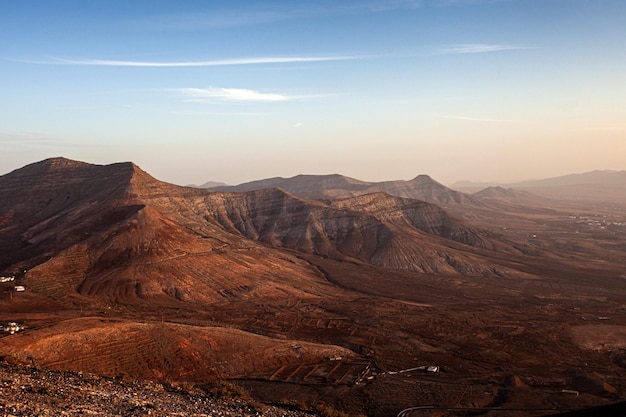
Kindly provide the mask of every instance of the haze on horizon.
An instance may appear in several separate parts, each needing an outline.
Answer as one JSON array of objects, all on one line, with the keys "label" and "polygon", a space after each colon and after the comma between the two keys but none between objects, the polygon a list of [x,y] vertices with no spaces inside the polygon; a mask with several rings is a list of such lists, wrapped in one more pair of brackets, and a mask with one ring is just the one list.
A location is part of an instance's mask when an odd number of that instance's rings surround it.
[{"label": "haze on horizon", "polygon": [[626,2],[619,0],[465,0],[228,1],[61,1],[4,2],[0,8],[0,115],[0,174],[48,157],[59,156],[94,163],[133,161],[158,179],[179,184],[200,183],[211,180],[234,184],[269,177],[337,173],[368,181],[411,178],[424,173],[445,184],[460,180],[509,182],[603,169],[626,170]]}]

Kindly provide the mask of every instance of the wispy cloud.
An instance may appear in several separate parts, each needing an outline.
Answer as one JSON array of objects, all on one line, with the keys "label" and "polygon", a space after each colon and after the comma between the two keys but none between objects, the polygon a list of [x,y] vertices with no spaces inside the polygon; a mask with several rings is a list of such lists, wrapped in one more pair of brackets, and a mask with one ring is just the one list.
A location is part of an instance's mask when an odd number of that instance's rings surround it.
[{"label": "wispy cloud", "polygon": [[19,60],[20,62],[36,64],[57,65],[103,66],[124,67],[198,67],[224,66],[247,65],[272,64],[299,63],[333,61],[359,59],[359,57],[353,56],[276,56],[274,57],[253,57],[213,60],[191,61],[144,61],[122,60],[92,59],[69,59],[57,57],[46,60]]},{"label": "wispy cloud", "polygon": [[444,47],[439,50],[439,54],[465,54],[484,53],[506,51],[514,50],[531,49],[531,47],[506,44],[457,44],[453,45],[449,45]]},{"label": "wispy cloud", "polygon": [[283,2],[279,4],[261,3],[256,6],[250,6],[226,8],[208,11],[202,10],[156,15],[150,15],[122,22],[129,30],[180,31],[189,31],[208,30],[269,24],[282,21],[331,16],[339,16],[369,13],[391,12],[401,10],[413,10],[430,7],[443,7],[488,4],[515,0],[349,0],[329,2]]},{"label": "wispy cloud", "polygon": [[382,12],[403,9],[415,9],[421,7],[425,0],[359,0],[357,1],[331,2],[327,4],[320,2],[286,2],[279,5],[263,4],[259,7],[250,7],[213,10],[209,12],[202,10],[164,15],[149,16],[127,21],[126,25],[134,30],[162,30],[185,31],[207,30],[268,24],[286,20],[303,19],[328,16],[337,16],[371,12]]},{"label": "wispy cloud", "polygon": [[186,97],[188,101],[198,101],[202,102],[209,101],[255,102],[282,102],[290,100],[292,98],[283,94],[271,93],[267,93],[249,89],[231,88],[219,88],[212,87],[208,88],[181,88],[172,90]]}]

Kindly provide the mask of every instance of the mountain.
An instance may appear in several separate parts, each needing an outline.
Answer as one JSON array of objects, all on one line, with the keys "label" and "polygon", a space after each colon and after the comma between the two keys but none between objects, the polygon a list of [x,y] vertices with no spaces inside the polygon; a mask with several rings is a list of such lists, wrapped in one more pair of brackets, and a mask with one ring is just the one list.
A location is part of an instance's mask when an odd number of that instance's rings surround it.
[{"label": "mountain", "polygon": [[270,188],[280,188],[288,192],[303,198],[312,199],[334,198],[332,197],[352,195],[364,190],[372,184],[362,181],[336,174],[331,175],[299,175],[289,178],[278,177],[254,181],[234,186],[226,186],[212,187],[211,190],[215,191],[242,192],[255,191]]},{"label": "mountain", "polygon": [[[491,188],[474,197],[452,192],[424,175],[411,180],[370,184],[335,176],[325,177],[326,198],[311,200],[278,187],[235,193],[177,186],[157,180],[131,162],[97,166],[59,157],[31,164],[0,177],[0,275],[15,277],[0,284],[0,360],[45,368],[63,369],[132,379],[143,378],[204,389],[207,383],[224,380],[243,385],[260,400],[300,407],[326,402],[352,415],[394,416],[407,407],[461,398],[474,406],[529,405],[541,409],[566,400],[568,407],[603,403],[626,379],[621,350],[626,344],[623,328],[625,222],[621,211],[572,213],[512,204],[508,200],[531,198],[523,192]],[[578,389],[580,378],[593,382],[580,397],[554,397],[563,389]],[[423,370],[434,363],[444,371],[430,375]],[[417,195],[442,202],[447,208],[409,196]],[[4,329],[17,322],[21,331],[12,335]],[[310,181],[314,187],[319,179],[310,176],[297,181]],[[596,390],[606,380],[608,389]]]},{"label": "mountain", "polygon": [[[164,380],[212,380],[256,372],[267,373],[286,363],[323,361],[328,356],[349,356],[353,354],[330,343],[316,344],[301,340],[262,336],[249,331],[209,326],[208,309],[241,302],[250,306],[275,300],[314,300],[329,296],[331,287],[320,270],[297,254],[271,247],[229,228],[237,219],[212,217],[216,212],[225,212],[239,200],[229,201],[228,196],[193,188],[175,186],[156,180],[131,162],[101,166],[58,158],[54,158],[27,166],[0,177],[0,270],[3,275],[16,275],[16,282],[28,289],[20,295],[3,283],[0,306],[3,317],[26,311],[36,313],[28,318],[31,322],[50,312],[59,312],[63,318],[49,321],[13,338],[0,338],[0,356],[8,355],[55,369],[71,369],[110,375],[125,373],[141,378]],[[202,321],[203,326],[181,325],[174,321],[193,314],[192,322]],[[248,353],[235,361],[232,351]],[[226,355],[230,364],[216,367],[216,361],[226,362]],[[121,321],[101,318],[123,315]],[[95,318],[81,319],[82,311]],[[170,324],[161,324],[164,314]],[[215,213],[207,211],[214,204]]]},{"label": "mountain", "polygon": [[214,191],[245,192],[271,188],[280,188],[299,197],[310,199],[321,199],[342,198],[382,192],[398,197],[410,198],[444,206],[465,204],[466,205],[479,204],[472,197],[450,189],[437,182],[427,175],[420,175],[409,181],[402,180],[381,182],[366,182],[335,174],[333,175],[300,175],[289,178],[273,178],[246,183],[235,186],[210,188]]},{"label": "mountain", "polygon": [[[307,200],[277,188],[235,193],[210,191],[160,182],[130,162],[101,166],[60,158],[53,158],[26,166],[0,177],[0,274],[17,276],[17,282],[28,290],[8,299],[11,303],[0,306],[0,311],[89,311],[91,316],[111,316],[116,319],[69,317],[53,325],[37,325],[30,332],[0,341],[0,354],[32,359],[45,367],[86,371],[114,375],[125,372],[147,379],[184,379],[201,380],[256,374],[269,376],[286,363],[317,363],[330,356],[359,357],[328,339],[307,340],[306,333],[277,341],[272,330],[249,332],[249,324],[236,331],[208,325],[214,317],[233,307],[232,320],[244,320],[264,314],[266,306],[281,312],[284,305],[313,304],[345,297],[315,259],[335,260],[354,269],[369,268],[451,276],[501,277],[525,275],[506,262],[494,262],[490,253],[521,253],[514,244],[464,223],[433,204],[380,192],[334,200]],[[328,186],[347,185],[337,176],[327,181]],[[229,351],[248,352],[253,352],[235,359]],[[175,319],[191,315],[190,322],[172,323]],[[169,316],[169,324],[155,324],[165,314]],[[358,374],[361,363],[345,369]],[[256,312],[252,317],[244,312],[252,307]],[[199,320],[205,325],[199,327],[191,325]]]},{"label": "mountain", "polygon": [[529,191],[537,195],[550,198],[576,202],[599,204],[618,204],[626,207],[626,171],[594,171],[585,173],[569,175],[541,180],[529,181],[513,184],[514,188]]},{"label": "mountain", "polygon": [[541,197],[572,202],[600,204],[615,203],[626,206],[626,171],[597,170],[584,173],[573,174],[549,178],[504,184],[475,183],[464,181],[453,184],[451,188],[465,192],[475,193],[482,189],[497,186],[504,188],[526,191]]},{"label": "mountain", "polygon": [[465,273],[475,268],[474,273],[488,273],[489,268],[477,267],[480,262],[462,250],[448,248],[449,240],[478,248],[493,247],[494,236],[474,229],[451,217],[437,206],[424,202],[394,197],[381,193],[330,201],[313,201],[301,199],[279,189],[266,189],[242,194],[220,194],[208,196],[205,208],[222,226],[233,233],[240,233],[246,237],[266,243],[274,247],[284,247],[337,259],[352,259],[392,268],[425,272]]},{"label": "mountain", "polygon": [[522,198],[518,195],[509,201],[501,195],[498,199],[489,198],[479,195],[473,195],[453,190],[436,181],[428,175],[419,175],[409,181],[401,180],[378,182],[366,182],[339,175],[300,175],[290,178],[274,178],[246,183],[236,186],[211,188],[212,191],[244,192],[257,191],[274,187],[278,187],[293,195],[306,199],[330,200],[347,198],[379,193],[384,193],[392,197],[399,197],[427,202],[438,206],[455,217],[493,231],[494,218],[498,218],[505,224],[511,222],[511,216],[517,222],[520,216],[517,211],[543,211],[552,204],[543,198],[532,198],[529,194]]},{"label": "mountain", "polygon": [[472,193],[476,192],[485,188],[494,187],[501,187],[505,188],[507,186],[503,183],[491,182],[479,182],[464,180],[460,180],[462,181],[457,181],[450,185],[451,189],[467,193]]},{"label": "mountain", "polygon": [[[313,201],[300,198],[280,189],[267,189],[243,193],[212,192],[194,188],[176,186],[158,181],[130,162],[101,166],[55,158],[24,167],[0,178],[0,268],[27,269],[26,282],[33,289],[60,299],[79,299],[84,296],[108,300],[159,299],[163,302],[181,300],[205,303],[229,297],[262,293],[279,287],[291,293],[320,280],[317,270],[278,249],[286,248],[309,254],[363,262],[394,269],[483,275],[499,273],[475,252],[499,247],[515,253],[517,249],[495,236],[468,226],[429,203],[377,193],[335,201]],[[326,178],[326,185],[347,184],[341,177]],[[380,189],[388,189],[392,184],[383,184]],[[433,195],[431,187],[421,187]]]},{"label": "mountain", "polygon": [[536,180],[532,180],[515,183],[516,188],[529,188],[538,187],[561,186],[581,185],[583,184],[622,187],[626,186],[626,171],[598,170],[587,172],[567,175]]},{"label": "mountain", "polygon": [[213,181],[209,181],[207,182],[206,182],[201,185],[197,186],[193,185],[188,185],[192,187],[203,188],[208,188],[223,187],[228,186],[228,185],[222,182]]},{"label": "mountain", "polygon": [[416,199],[425,201],[443,206],[453,205],[476,206],[480,204],[470,196],[453,190],[439,183],[426,175],[420,175],[409,181],[392,181],[375,183],[366,189],[365,193],[380,191],[388,193],[395,196]]},{"label": "mountain", "polygon": [[161,210],[167,208],[173,214],[181,210],[167,201],[176,196],[192,199],[207,192],[167,184],[156,180],[131,163],[97,166],[57,158],[34,164],[0,177],[0,217],[3,225],[0,229],[0,268],[28,269],[25,281],[30,288],[58,300],[79,299],[84,296],[105,300],[156,299],[207,302],[223,299],[228,294],[262,291],[265,283],[253,282],[249,275],[258,276],[274,270],[276,263],[283,264],[282,272],[271,274],[276,281],[288,281],[300,276],[316,276],[309,268],[250,241],[244,241],[234,237],[214,222],[204,220],[197,230],[183,218],[170,218],[148,202],[161,202]]},{"label": "mountain", "polygon": [[[502,222],[521,222],[519,214],[505,213],[538,200],[527,193],[496,188],[485,190],[474,197],[453,191],[424,175],[409,181],[393,181],[369,184],[340,176],[304,176],[258,183],[252,188],[277,182],[299,192],[321,193],[333,190],[357,195],[343,198],[309,200],[277,187],[245,192],[218,192],[160,182],[130,162],[101,166],[54,157],[12,172],[0,178],[0,269],[27,269],[26,281],[33,289],[59,300],[82,302],[82,297],[95,297],[102,301],[157,300],[161,303],[182,301],[209,303],[233,297],[253,297],[276,290],[297,293],[312,285],[321,293],[319,270],[298,258],[300,253],[406,271],[484,276],[515,274],[506,262],[494,261],[492,253],[531,254],[535,251],[528,243],[469,225],[462,219],[425,200],[435,201],[481,224],[488,225],[501,213]],[[536,209],[534,213],[545,214],[550,211]]]}]

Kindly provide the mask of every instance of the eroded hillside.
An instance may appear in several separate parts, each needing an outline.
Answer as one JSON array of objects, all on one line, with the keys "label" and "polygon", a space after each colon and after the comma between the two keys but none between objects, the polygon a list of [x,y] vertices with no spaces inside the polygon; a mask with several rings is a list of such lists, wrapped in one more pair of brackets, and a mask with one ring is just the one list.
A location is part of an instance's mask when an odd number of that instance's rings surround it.
[{"label": "eroded hillside", "polygon": [[[426,178],[393,184],[392,188],[342,198],[310,200],[278,188],[244,192],[217,192],[168,184],[155,179],[131,163],[98,166],[57,158],[30,165],[0,178],[0,275],[0,315],[21,331],[0,333],[0,355],[50,368],[171,381],[206,383],[224,378],[244,385],[259,401],[311,405],[324,401],[353,415],[394,416],[403,408],[423,404],[461,405],[468,408],[502,406],[563,410],[620,400],[626,383],[622,347],[626,345],[624,235],[609,217],[591,221],[591,210],[578,214],[545,207],[534,196],[495,189],[473,197],[451,194]],[[411,191],[411,186],[448,197],[446,209],[423,200],[387,194]],[[368,184],[333,176],[326,179],[328,187],[370,188]],[[426,370],[433,365],[440,371],[430,374]]]}]

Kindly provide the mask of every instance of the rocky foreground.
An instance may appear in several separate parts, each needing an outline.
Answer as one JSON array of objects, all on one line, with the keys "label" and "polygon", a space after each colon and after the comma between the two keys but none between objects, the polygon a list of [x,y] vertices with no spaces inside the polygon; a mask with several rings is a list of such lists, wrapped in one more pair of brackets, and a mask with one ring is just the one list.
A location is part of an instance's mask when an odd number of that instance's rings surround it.
[{"label": "rocky foreground", "polygon": [[157,383],[146,381],[131,381],[127,379],[102,377],[89,374],[44,370],[33,367],[0,363],[0,416],[84,416],[88,415],[101,416],[232,416],[309,417],[317,414],[263,405],[255,402],[240,391],[234,385],[224,384],[201,388],[193,386]]}]

